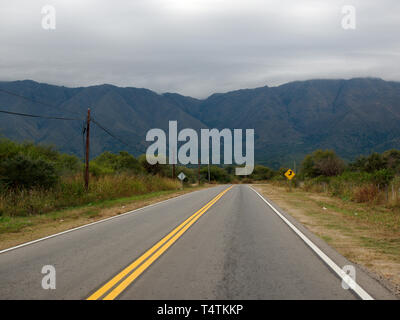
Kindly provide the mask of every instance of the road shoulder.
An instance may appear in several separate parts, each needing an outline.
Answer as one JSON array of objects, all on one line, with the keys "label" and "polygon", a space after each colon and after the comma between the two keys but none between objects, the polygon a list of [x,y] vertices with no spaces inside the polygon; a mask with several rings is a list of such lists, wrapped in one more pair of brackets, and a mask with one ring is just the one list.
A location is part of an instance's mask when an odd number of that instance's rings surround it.
[{"label": "road shoulder", "polygon": [[[251,186],[273,203],[282,214],[333,260],[341,267],[347,264],[352,264],[356,266],[357,272],[357,281],[374,297],[378,299],[392,299],[399,296],[399,288],[393,280],[399,275],[399,266],[393,257],[389,257],[386,265],[376,263],[371,257],[382,258],[384,254],[372,248],[366,247],[357,242],[359,234],[356,225],[350,225],[343,217],[341,212],[337,212],[332,208],[324,209],[320,206],[320,202],[309,198],[310,195],[300,191],[292,192],[288,192],[283,188],[269,184],[256,184]],[[390,272],[391,277],[385,276],[386,272]],[[341,224],[345,224],[346,228],[340,228]]]}]

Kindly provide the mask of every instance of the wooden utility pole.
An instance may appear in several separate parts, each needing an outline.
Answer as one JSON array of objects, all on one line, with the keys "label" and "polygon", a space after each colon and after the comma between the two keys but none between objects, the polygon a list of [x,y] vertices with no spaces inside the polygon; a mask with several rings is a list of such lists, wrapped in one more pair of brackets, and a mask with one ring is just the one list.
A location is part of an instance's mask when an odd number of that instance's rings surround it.
[{"label": "wooden utility pole", "polygon": [[90,127],[90,109],[89,107],[87,115],[86,134],[86,146],[85,165],[85,189],[88,190],[89,184],[89,155],[90,137],[90,133],[89,135]]}]

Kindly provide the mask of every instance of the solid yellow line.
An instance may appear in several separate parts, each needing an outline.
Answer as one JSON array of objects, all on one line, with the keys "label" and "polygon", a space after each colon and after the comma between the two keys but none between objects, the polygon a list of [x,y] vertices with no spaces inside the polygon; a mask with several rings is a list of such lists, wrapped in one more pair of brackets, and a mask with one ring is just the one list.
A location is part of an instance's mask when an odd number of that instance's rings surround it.
[{"label": "solid yellow line", "polygon": [[211,204],[218,196],[217,196],[187,219],[178,226],[151,248],[147,251],[140,257],[113,278],[102,287],[90,296],[87,300],[97,300],[116,284],[133,270],[152,254],[160,247],[171,237],[182,228],[182,227],[199,213]]},{"label": "solid yellow line", "polygon": [[188,223],[196,217],[196,215],[199,215],[203,213],[217,201],[223,194],[233,187],[231,186],[219,194],[204,206],[184,221],[156,244],[131,264],[123,270],[95,292],[86,299],[89,300],[97,300],[112,288],[116,284],[125,277],[145,260],[162,246],[169,239],[180,230]]},{"label": "solid yellow line", "polygon": [[198,219],[232,187],[230,187],[217,196],[217,198],[211,205],[206,208],[187,224],[174,236],[156,252],[138,268],[115,288],[106,296],[105,296],[103,300],[113,300],[124,290],[141,274],[159,257],[178,239],[183,235],[188,228],[195,223]]}]

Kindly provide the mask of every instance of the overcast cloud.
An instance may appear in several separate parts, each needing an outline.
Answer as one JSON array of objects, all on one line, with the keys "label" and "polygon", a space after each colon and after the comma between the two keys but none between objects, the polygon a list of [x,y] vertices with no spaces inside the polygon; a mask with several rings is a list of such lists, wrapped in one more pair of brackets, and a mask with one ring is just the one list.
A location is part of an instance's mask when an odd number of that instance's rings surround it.
[{"label": "overcast cloud", "polygon": [[[377,1],[373,0],[323,0],[317,1],[283,0],[137,0],[133,1],[87,0],[42,1],[38,0],[2,0],[0,4],[0,80],[17,80],[28,79],[60,85],[73,86],[85,86],[106,83],[122,86],[146,87],[157,92],[175,92],[202,98],[217,92],[268,85],[275,86],[289,81],[316,78],[348,78],[362,76],[380,77],[386,80],[400,80],[400,0]],[[354,5],[357,11],[357,26],[355,30],[344,30],[341,25],[343,5]],[[41,8],[48,4],[56,8],[56,30],[43,30]]]}]

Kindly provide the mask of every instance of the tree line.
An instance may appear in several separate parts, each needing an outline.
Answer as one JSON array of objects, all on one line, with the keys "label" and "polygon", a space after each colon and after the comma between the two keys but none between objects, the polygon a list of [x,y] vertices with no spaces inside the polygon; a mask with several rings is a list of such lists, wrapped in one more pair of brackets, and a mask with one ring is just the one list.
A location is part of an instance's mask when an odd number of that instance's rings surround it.
[{"label": "tree line", "polygon": [[[133,193],[142,193],[160,190],[170,190],[179,188],[180,184],[173,175],[172,165],[148,164],[145,155],[135,157],[124,150],[118,153],[104,152],[90,161],[91,186],[86,193],[83,187],[83,175],[84,165],[82,160],[75,156],[62,153],[51,146],[38,145],[26,142],[19,143],[6,139],[0,139],[0,215],[19,202],[25,202],[29,212],[40,212],[40,199],[39,194],[46,196],[55,194],[48,207],[52,208],[85,203],[87,201],[127,196]],[[370,201],[379,197],[380,193],[386,192],[386,199],[391,185],[393,196],[400,188],[400,150],[393,150],[361,156],[353,161],[347,163],[332,150],[317,150],[305,156],[295,177],[291,183],[294,187],[301,186],[311,190],[329,191],[333,194],[353,198],[359,201]],[[200,183],[248,183],[264,181],[286,182],[284,174],[288,169],[284,167],[277,170],[261,165],[256,165],[250,176],[235,176],[235,165],[213,166],[202,165],[200,169],[196,166],[177,166],[174,171],[176,176],[182,171],[186,176],[183,184],[190,185]],[[36,194],[37,205],[30,203]],[[112,189],[112,181],[120,184]]]}]

